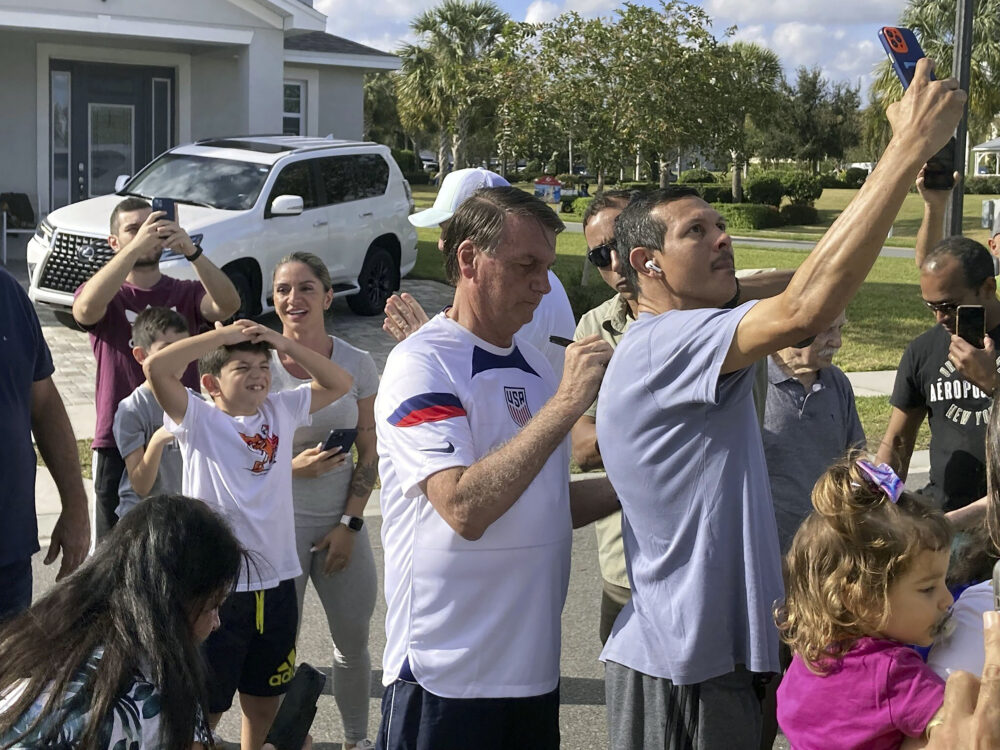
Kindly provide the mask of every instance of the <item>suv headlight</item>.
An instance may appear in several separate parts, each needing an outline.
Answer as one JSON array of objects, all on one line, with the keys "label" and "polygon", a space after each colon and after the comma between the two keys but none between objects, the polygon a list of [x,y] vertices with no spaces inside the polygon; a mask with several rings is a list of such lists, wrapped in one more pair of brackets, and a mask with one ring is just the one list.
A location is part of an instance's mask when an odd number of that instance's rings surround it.
[{"label": "suv headlight", "polygon": [[48,222],[47,218],[42,220],[36,228],[34,238],[39,242],[47,247],[51,244],[54,233],[54,227]]}]

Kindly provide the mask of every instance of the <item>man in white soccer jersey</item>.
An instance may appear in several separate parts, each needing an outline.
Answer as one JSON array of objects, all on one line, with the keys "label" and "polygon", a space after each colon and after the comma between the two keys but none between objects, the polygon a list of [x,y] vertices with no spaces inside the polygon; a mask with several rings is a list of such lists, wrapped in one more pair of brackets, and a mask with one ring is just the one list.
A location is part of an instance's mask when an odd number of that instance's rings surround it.
[{"label": "man in white soccer jersey", "polygon": [[550,208],[520,189],[501,187],[478,191],[459,207],[445,233],[446,271],[456,287],[454,304],[396,347],[389,356],[376,402],[387,604],[383,713],[377,748],[489,749],[558,747],[560,616],[568,584],[572,529],[617,510],[617,500],[604,477],[568,484],[569,430],[593,400],[613,350],[595,335],[568,346],[561,382],[544,355],[517,334],[549,289],[548,270],[555,259],[555,236],[564,226]]}]

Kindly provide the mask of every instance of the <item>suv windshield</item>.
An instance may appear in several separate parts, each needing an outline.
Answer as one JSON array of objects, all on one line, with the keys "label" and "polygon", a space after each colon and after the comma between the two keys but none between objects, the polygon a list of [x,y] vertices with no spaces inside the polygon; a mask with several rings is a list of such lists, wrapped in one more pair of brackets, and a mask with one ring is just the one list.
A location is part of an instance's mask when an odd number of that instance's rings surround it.
[{"label": "suv windshield", "polygon": [[253,206],[271,169],[268,165],[192,155],[169,153],[154,161],[128,184],[125,192],[149,198],[162,197],[229,210],[246,210]]}]

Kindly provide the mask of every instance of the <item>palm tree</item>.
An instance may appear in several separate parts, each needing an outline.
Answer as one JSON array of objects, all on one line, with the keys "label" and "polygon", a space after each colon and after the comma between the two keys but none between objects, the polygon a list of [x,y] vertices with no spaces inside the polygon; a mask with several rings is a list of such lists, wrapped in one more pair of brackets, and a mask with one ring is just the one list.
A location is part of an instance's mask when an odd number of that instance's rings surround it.
[{"label": "palm tree", "polygon": [[781,63],[776,53],[755,43],[737,41],[728,46],[729,57],[728,62],[733,88],[724,102],[730,114],[731,129],[729,143],[733,162],[732,183],[732,195],[735,202],[742,202],[742,185],[743,167],[751,154],[750,139],[750,126],[760,129],[767,125],[770,118],[775,116],[779,109],[780,90],[783,79]]},{"label": "palm tree", "polygon": [[444,0],[441,4],[418,15],[409,25],[418,37],[418,44],[404,46],[399,53],[403,61],[399,88],[401,109],[407,110],[404,120],[413,117],[423,120],[429,117],[437,120],[442,132],[442,147],[439,153],[439,163],[443,172],[447,170],[447,160],[444,156],[444,136],[451,135],[452,160],[456,169],[465,165],[465,145],[472,122],[487,106],[482,95],[488,75],[486,58],[495,40],[510,17],[489,0]]},{"label": "palm tree", "polygon": [[[970,85],[968,109],[970,134],[985,134],[991,122],[1000,110],[1000,0],[977,0],[974,11]],[[910,0],[900,15],[899,25],[914,30],[926,55],[936,61],[936,76],[940,78],[950,76],[953,58],[955,15],[955,0]],[[865,141],[867,150],[880,153],[890,136],[890,129],[884,113],[887,106],[902,97],[902,86],[886,59],[879,64],[870,92],[871,106],[866,110],[865,125]]]}]

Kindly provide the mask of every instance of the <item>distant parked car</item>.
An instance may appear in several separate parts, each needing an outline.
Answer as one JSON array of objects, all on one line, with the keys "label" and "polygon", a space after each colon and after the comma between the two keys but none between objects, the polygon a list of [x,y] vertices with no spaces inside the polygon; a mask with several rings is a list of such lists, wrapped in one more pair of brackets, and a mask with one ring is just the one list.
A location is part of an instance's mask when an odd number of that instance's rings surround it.
[{"label": "distant parked car", "polygon": [[[92,276],[113,254],[107,243],[109,213],[126,196],[173,198],[177,202],[179,222],[234,283],[243,301],[239,315],[252,316],[274,308],[270,277],[278,260],[294,250],[306,250],[323,258],[330,270],[335,296],[346,296],[352,311],[366,316],[382,313],[385,302],[416,262],[416,232],[406,219],[413,207],[410,188],[387,147],[371,143],[291,136],[207,139],[168,150],[130,179],[120,177],[118,192],[66,206],[50,213],[38,227],[27,248],[31,300],[66,310],[72,306],[74,289]],[[164,273],[182,279],[197,278],[192,266],[177,254],[167,249],[159,262]]]},{"label": "distant parked car", "polygon": [[424,158],[422,161],[422,170],[429,172],[435,172],[439,171],[439,164],[437,160]]}]

